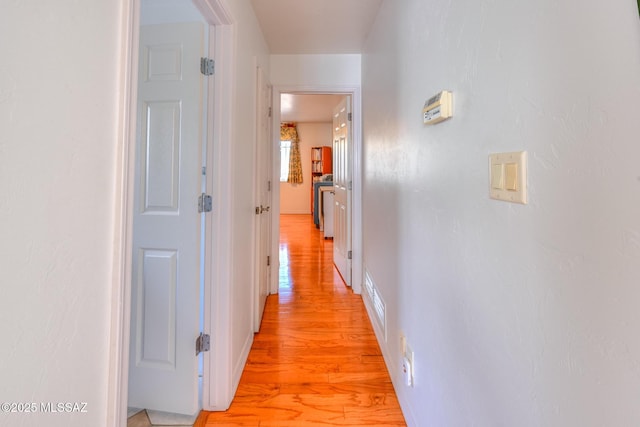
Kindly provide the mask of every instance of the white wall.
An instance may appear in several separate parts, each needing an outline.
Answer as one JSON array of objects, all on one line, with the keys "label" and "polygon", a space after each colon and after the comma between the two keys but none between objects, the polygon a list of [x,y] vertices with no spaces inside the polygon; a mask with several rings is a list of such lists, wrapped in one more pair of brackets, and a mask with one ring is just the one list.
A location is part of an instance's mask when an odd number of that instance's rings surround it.
[{"label": "white wall", "polygon": [[311,214],[311,190],[312,186],[311,167],[311,147],[324,146],[332,146],[332,123],[297,123],[297,130],[299,135],[303,176],[303,184],[293,184],[285,182],[280,182],[280,213],[285,214]]},{"label": "white wall", "polygon": [[[498,0],[490,2],[434,2],[385,0],[363,55],[364,215],[364,262],[387,305],[388,339],[380,338],[407,420],[411,426],[583,426],[640,424],[640,409],[637,398],[640,387],[640,314],[640,195],[638,106],[640,99],[640,24],[636,3],[620,0],[605,2]],[[488,153],[523,150],[529,152],[528,206],[512,204],[488,199]],[[421,110],[425,100],[442,89],[453,90],[455,115],[451,120],[428,128],[421,123]],[[415,388],[404,387],[400,378],[399,331],[403,331],[415,353]]]},{"label": "white wall", "polygon": [[271,81],[274,86],[313,86],[319,88],[326,86],[359,86],[361,79],[361,58],[359,54],[332,54],[323,55],[317,54],[315,55],[271,55]]},{"label": "white wall", "polygon": [[0,68],[0,334],[0,394],[2,402],[87,402],[86,413],[0,413],[0,424],[15,426],[106,426],[110,298],[112,286],[118,280],[113,274],[116,153],[118,143],[119,79],[121,68],[121,2],[59,0],[52,3],[4,2],[0,16],[0,50],[3,59]]}]

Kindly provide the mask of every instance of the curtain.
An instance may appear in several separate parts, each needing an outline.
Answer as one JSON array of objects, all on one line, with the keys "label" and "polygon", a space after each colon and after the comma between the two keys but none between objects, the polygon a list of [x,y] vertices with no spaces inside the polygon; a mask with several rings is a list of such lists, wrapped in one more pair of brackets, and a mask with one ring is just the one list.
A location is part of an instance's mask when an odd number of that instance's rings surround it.
[{"label": "curtain", "polygon": [[289,173],[287,182],[299,184],[303,182],[302,167],[298,135],[296,125],[295,123],[281,123],[281,140],[291,140],[291,148],[289,160]]}]

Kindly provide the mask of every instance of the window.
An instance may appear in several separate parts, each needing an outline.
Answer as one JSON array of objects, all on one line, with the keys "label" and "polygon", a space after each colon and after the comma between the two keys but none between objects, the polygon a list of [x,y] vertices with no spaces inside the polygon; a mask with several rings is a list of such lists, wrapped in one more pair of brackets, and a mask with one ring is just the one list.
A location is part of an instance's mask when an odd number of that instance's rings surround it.
[{"label": "window", "polygon": [[280,142],[280,164],[281,168],[280,173],[280,182],[287,182],[289,173],[289,163],[291,148],[291,140],[285,140]]}]

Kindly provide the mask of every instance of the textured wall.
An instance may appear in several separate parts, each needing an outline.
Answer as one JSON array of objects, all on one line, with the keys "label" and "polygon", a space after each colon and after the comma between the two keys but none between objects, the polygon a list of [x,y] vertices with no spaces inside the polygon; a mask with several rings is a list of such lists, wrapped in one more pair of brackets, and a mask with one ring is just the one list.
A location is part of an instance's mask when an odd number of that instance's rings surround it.
[{"label": "textured wall", "polygon": [[[621,0],[605,2],[498,0],[472,2],[385,0],[363,55],[364,213],[365,265],[387,305],[388,337],[382,344],[409,424],[417,426],[519,426],[636,425],[640,423],[639,315],[640,284],[640,157],[638,107],[640,99],[640,24],[635,4]],[[529,205],[523,206],[488,199],[488,153],[520,150],[529,152]],[[426,128],[421,121],[421,109],[425,100],[442,89],[453,90],[455,116],[446,122]],[[404,387],[400,378],[399,332],[403,330],[415,352],[415,388]]]},{"label": "textured wall", "polygon": [[52,3],[3,2],[0,17],[0,139],[0,338],[0,402],[43,403],[87,402],[86,413],[45,413],[38,405],[36,413],[8,413],[0,412],[0,426],[105,426],[109,341],[109,320],[113,243],[115,160],[118,135],[120,32],[121,12],[119,2],[60,0]]},{"label": "textured wall", "polygon": [[327,55],[320,54],[316,55],[271,55],[271,83],[275,86],[313,86],[319,90],[324,86],[355,86],[360,84],[360,65],[361,59],[360,55],[353,54]]}]

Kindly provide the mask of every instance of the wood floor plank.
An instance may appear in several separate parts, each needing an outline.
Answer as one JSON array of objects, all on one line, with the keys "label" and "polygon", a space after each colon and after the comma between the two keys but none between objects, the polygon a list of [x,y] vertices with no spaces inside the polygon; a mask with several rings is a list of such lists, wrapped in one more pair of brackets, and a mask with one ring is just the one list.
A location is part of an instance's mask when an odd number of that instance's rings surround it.
[{"label": "wood floor plank", "polygon": [[203,412],[196,423],[197,427],[226,426],[281,427],[296,426],[402,426],[406,425],[382,356],[361,298],[345,285],[332,263],[333,249],[332,240],[325,240],[314,226],[310,215],[281,215],[280,267],[280,293],[268,297],[260,332],[256,335],[235,398],[226,412]]}]

